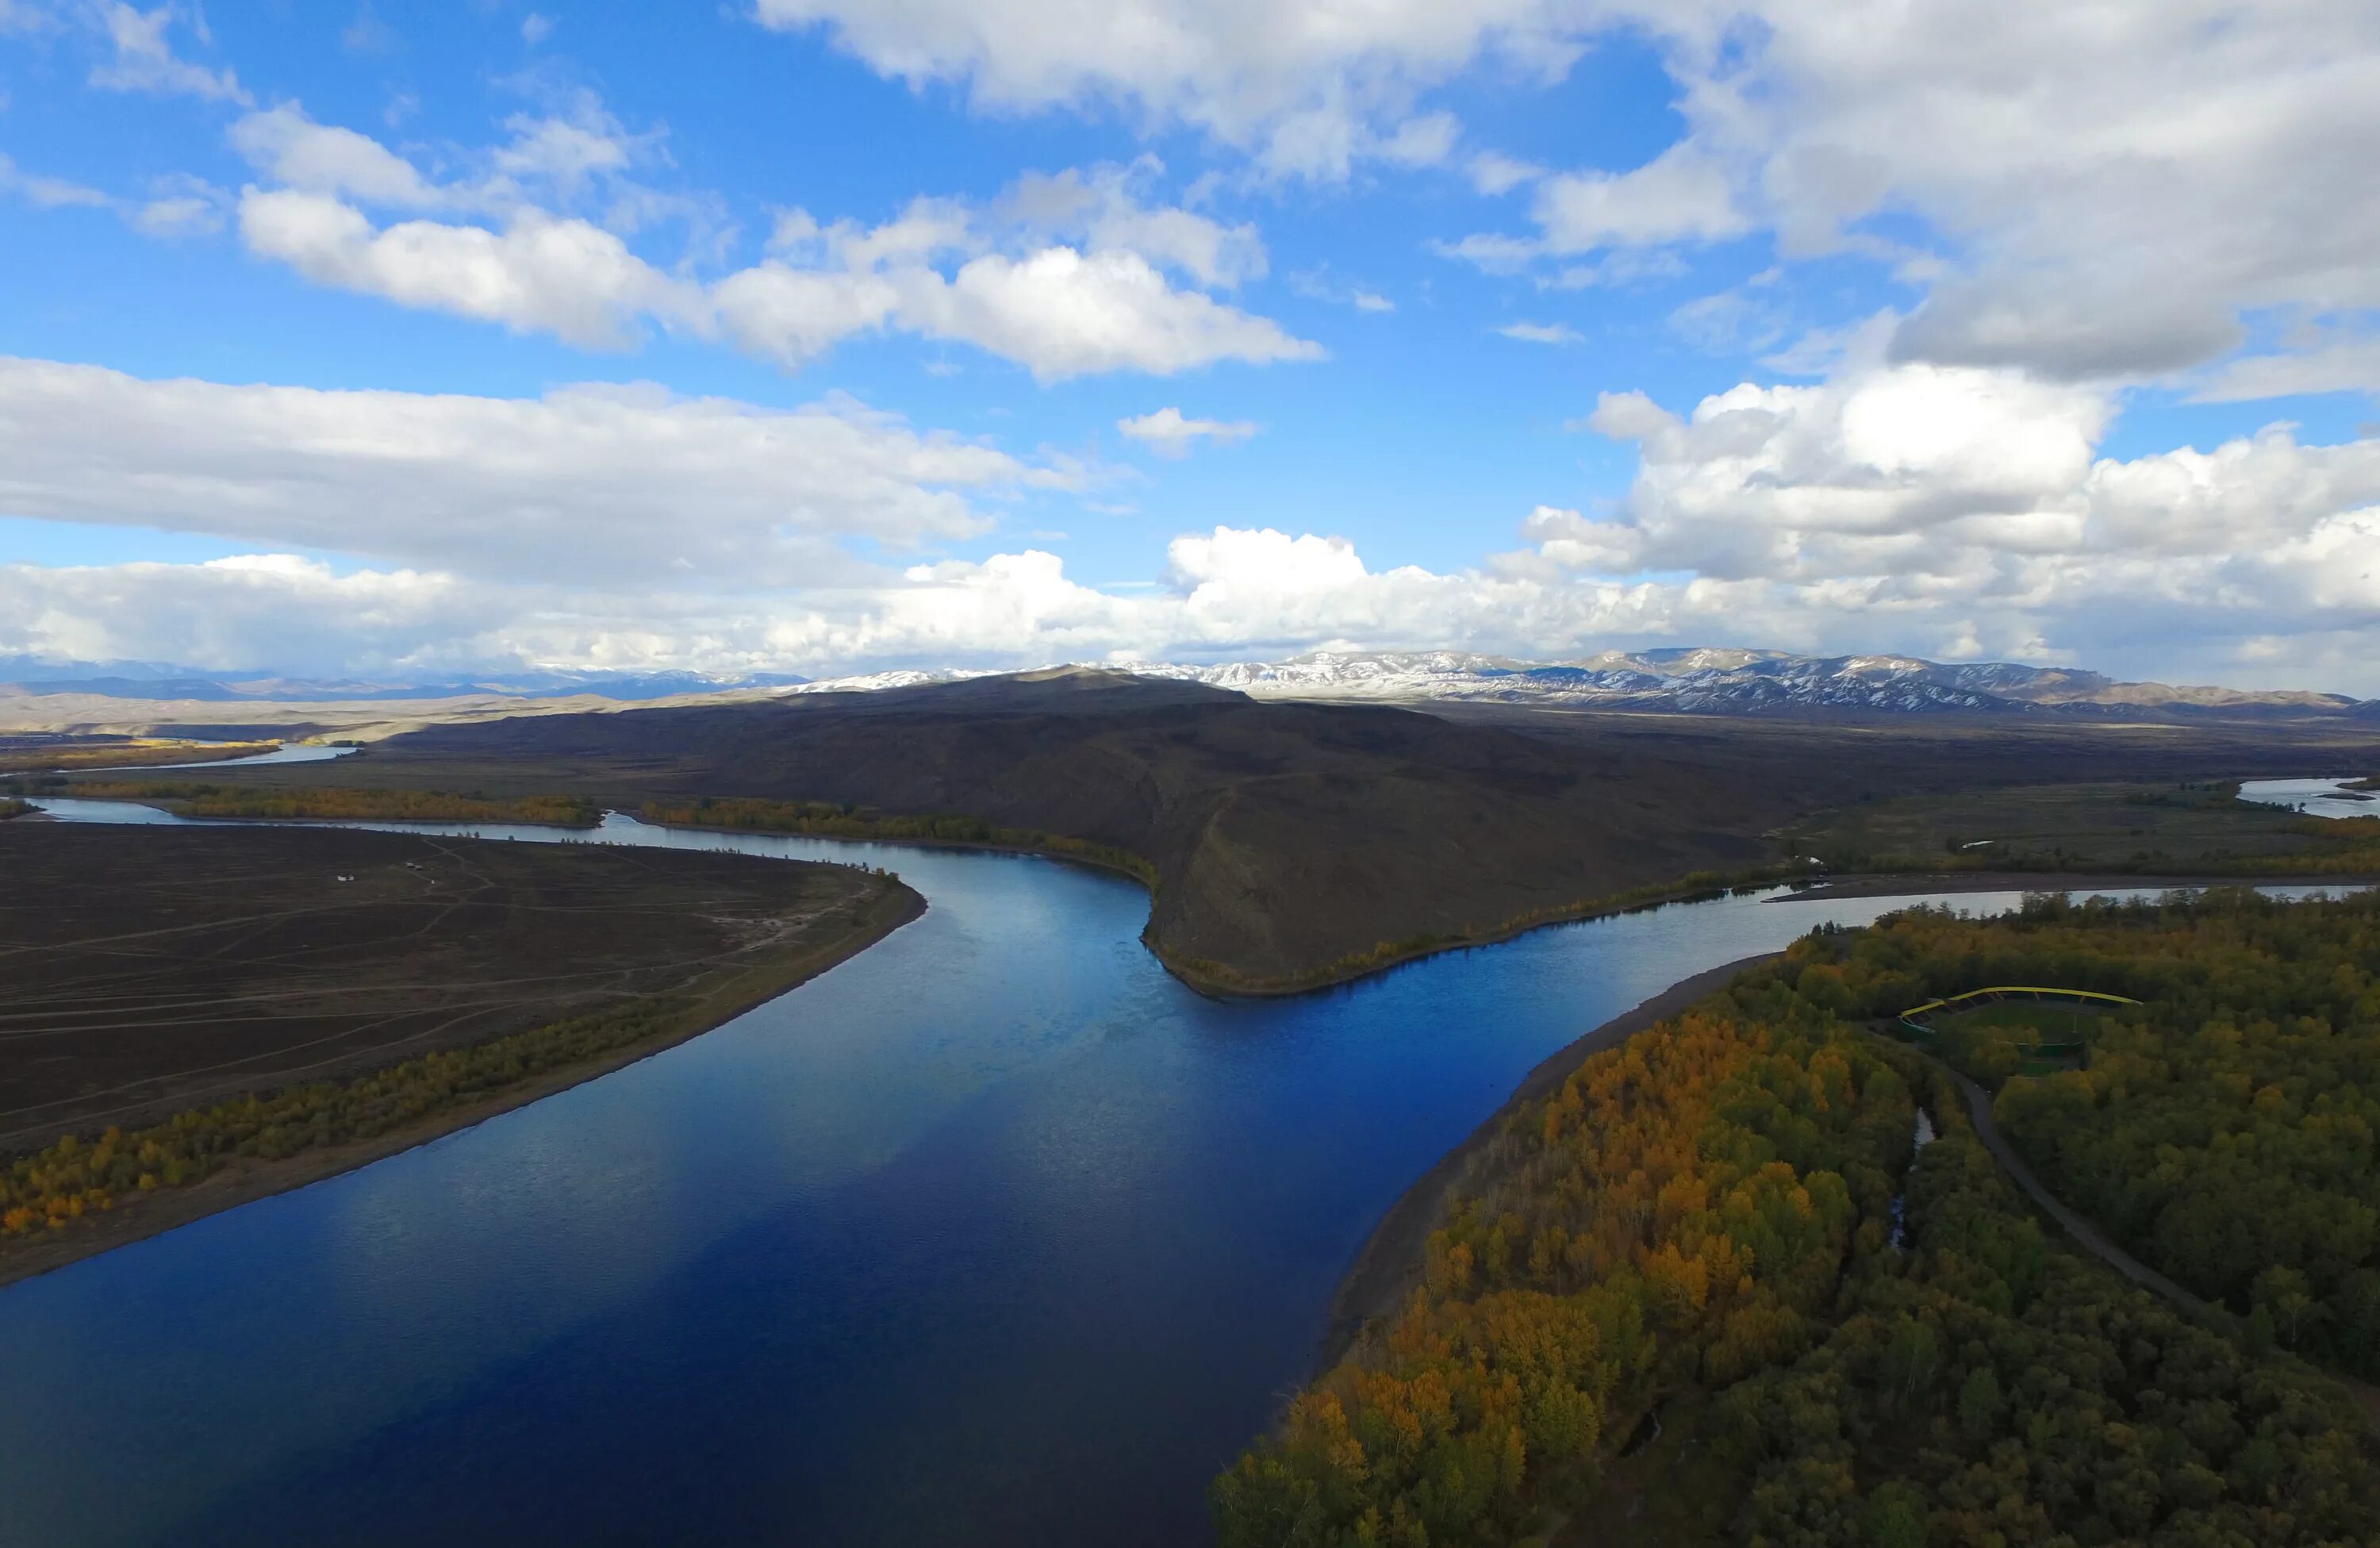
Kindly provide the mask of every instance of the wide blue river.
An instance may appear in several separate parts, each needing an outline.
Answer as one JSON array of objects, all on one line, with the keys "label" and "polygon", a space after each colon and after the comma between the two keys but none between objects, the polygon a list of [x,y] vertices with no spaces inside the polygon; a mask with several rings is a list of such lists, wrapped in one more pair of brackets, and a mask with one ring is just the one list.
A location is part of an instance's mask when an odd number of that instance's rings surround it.
[{"label": "wide blue river", "polygon": [[[1353,987],[1288,1001],[1218,1004],[1183,989],[1138,945],[1147,896],[1131,883],[1040,859],[799,839],[669,832],[613,817],[593,840],[887,865],[930,899],[927,915],[845,965],[714,1031],[601,1079],[348,1175],[253,1203],[0,1291],[0,1543],[1192,1543],[1207,1539],[1202,1490],[1309,1370],[1336,1280],[1397,1194],[1494,1110],[1529,1067],[1575,1036],[1691,973],[1908,900],[1716,901],[1561,928],[1409,966]],[[144,809],[56,801],[61,819],[158,819]],[[455,829],[528,840],[565,837],[550,830]],[[1978,912],[2013,905],[2013,894],[1957,898]]]}]

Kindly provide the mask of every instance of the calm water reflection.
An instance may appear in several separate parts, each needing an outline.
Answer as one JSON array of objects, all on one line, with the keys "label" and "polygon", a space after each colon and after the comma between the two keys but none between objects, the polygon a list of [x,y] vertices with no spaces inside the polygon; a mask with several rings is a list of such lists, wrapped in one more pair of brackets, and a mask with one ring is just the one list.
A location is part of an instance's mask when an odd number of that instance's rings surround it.
[{"label": "calm water reflection", "polygon": [[2242,781],[2239,798],[2250,802],[2290,808],[2311,815],[2330,818],[2380,816],[2380,793],[2346,789],[2363,776],[2350,775],[2332,778],[2303,778]]},{"label": "calm water reflection", "polygon": [[[1550,931],[1293,1002],[1219,1005],[1182,990],[1137,945],[1147,897],[1131,884],[1037,859],[803,840],[669,833],[613,818],[596,840],[864,861],[893,868],[932,901],[926,918],[828,975],[688,1044],[426,1147],[0,1291],[0,1541],[46,1543],[446,1542],[1167,1543],[1204,1541],[1203,1487],[1305,1371],[1337,1277],[1396,1194],[1494,1109],[1529,1067],[1573,1036],[1693,971],[1790,941],[1823,920],[1864,920],[1906,900],[1720,901]],[[60,818],[118,817],[103,803],[57,802]],[[2015,896],[1971,894],[1960,906],[1992,911]]]}]

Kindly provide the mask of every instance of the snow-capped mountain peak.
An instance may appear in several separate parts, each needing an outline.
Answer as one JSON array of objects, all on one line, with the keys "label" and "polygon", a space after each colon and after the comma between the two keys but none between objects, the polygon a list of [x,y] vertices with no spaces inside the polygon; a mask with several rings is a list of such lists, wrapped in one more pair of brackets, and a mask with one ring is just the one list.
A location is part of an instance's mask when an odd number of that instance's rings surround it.
[{"label": "snow-capped mountain peak", "polygon": [[1478,701],[1645,711],[1743,713],[1800,709],[1853,710],[1892,713],[1963,712],[2138,713],[2152,710],[2222,709],[2233,713],[2345,713],[2356,702],[2338,695],[2249,692],[2119,683],[2096,673],[2003,663],[1945,664],[1891,653],[1815,658],[1769,650],[1706,647],[1604,652],[1569,663],[1542,664],[1459,652],[1316,652],[1273,663],[1134,665],[1126,669],[1143,676],[1199,682],[1263,698],[1402,701]]}]

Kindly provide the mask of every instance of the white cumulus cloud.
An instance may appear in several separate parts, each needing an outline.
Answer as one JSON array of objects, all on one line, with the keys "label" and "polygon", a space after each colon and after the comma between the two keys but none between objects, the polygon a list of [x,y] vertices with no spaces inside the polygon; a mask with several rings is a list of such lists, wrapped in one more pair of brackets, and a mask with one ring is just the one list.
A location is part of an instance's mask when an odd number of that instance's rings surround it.
[{"label": "white cumulus cloud", "polygon": [[1223,445],[1253,437],[1258,427],[1253,422],[1186,418],[1178,408],[1169,406],[1147,414],[1120,420],[1116,425],[1124,435],[1147,445],[1160,456],[1181,457],[1199,440]]},{"label": "white cumulus cloud", "polygon": [[259,668],[395,671],[431,666],[443,658],[465,664],[506,656],[501,642],[480,637],[492,598],[447,576],[406,570],[338,572],[321,561],[262,554],[197,564],[137,563],[82,567],[0,566],[0,652],[73,660],[147,659],[225,670]]},{"label": "white cumulus cloud", "polygon": [[1357,161],[1374,158],[1432,165],[1451,155],[1459,128],[1449,115],[1415,111],[1416,94],[1492,54],[1539,76],[1566,64],[1577,45],[1556,34],[1554,9],[1544,0],[1395,0],[1328,7],[1178,0],[1119,0],[1096,6],[1050,6],[1027,0],[906,0],[892,6],[856,0],[758,0],[754,13],[764,26],[791,30],[818,27],[880,73],[912,82],[960,81],[983,108],[1005,111],[1119,104],[1153,124],[1184,123],[1257,153],[1269,169],[1286,175],[1343,178]]},{"label": "white cumulus cloud", "polygon": [[[313,282],[605,348],[633,347],[653,326],[696,337],[722,337],[749,352],[797,368],[854,335],[887,330],[973,346],[1020,363],[1043,381],[1123,370],[1166,375],[1225,361],[1259,363],[1319,359],[1321,347],[1211,295],[1263,274],[1266,252],[1255,230],[1150,200],[1156,161],[1026,177],[990,207],[922,198],[880,226],[820,223],[802,210],[783,210],[761,262],[707,279],[649,261],[627,239],[660,197],[621,175],[649,153],[651,136],[629,136],[592,100],[576,98],[565,116],[512,119],[513,141],[487,154],[479,174],[440,181],[366,134],[316,123],[295,103],[247,116],[233,128],[233,143],[267,181],[239,196],[240,234],[251,252],[285,262]],[[557,210],[598,190],[611,196],[602,222]],[[486,220],[414,217],[382,225],[372,208]]]},{"label": "white cumulus cloud", "polygon": [[640,319],[702,327],[706,302],[698,289],[661,272],[630,250],[618,236],[585,221],[524,211],[502,230],[417,219],[378,228],[363,212],[329,195],[249,189],[239,200],[240,232],[251,252],[283,261],[316,283],[387,298],[400,304],[499,323],[516,331],[549,331],[571,343],[598,347],[624,347],[634,341]]},{"label": "white cumulus cloud", "polygon": [[1045,379],[1129,369],[1164,375],[1228,360],[1257,363],[1321,358],[1319,346],[1294,338],[1270,321],[1241,311],[1196,291],[1173,288],[1139,253],[1118,250],[1087,253],[1055,246],[1015,260],[993,252],[970,260],[945,284],[929,274],[915,275],[903,315],[927,335],[964,341],[1023,363]]},{"label": "white cumulus cloud", "polygon": [[[1644,554],[1621,525],[1543,507],[1523,525],[1531,545],[1476,571],[1373,567],[1342,536],[1220,527],[1175,538],[1157,586],[1119,594],[1075,580],[1057,555],[1036,549],[847,576],[832,585],[727,592],[661,582],[627,588],[466,581],[436,571],[338,574],[313,561],[267,555],[214,565],[0,570],[0,652],[154,659],[312,671],[509,664],[802,671],[814,676],[905,665],[1029,666],[1067,660],[1150,661],[1278,656],[1317,648],[1465,649],[1548,659],[1584,656],[1616,644],[1755,642],[1815,652],[1893,651],[2069,662],[2173,679],[2380,691],[2372,645],[2380,622],[2380,448],[2299,448],[2282,433],[2193,461],[2155,458],[2094,467],[2070,494],[2082,519],[2052,523],[2029,554],[1943,529],[1918,543],[1776,555],[1736,571],[1627,576]],[[2281,515],[2259,518],[2269,540],[2252,555],[2217,551],[2158,523],[2156,511],[2248,508],[2277,491]],[[1944,445],[1911,460],[1957,470],[1962,455]],[[2131,546],[2127,536],[2143,519],[2166,547]]]},{"label": "white cumulus cloud", "polygon": [[1569,173],[1545,179],[1538,187],[1534,213],[1543,230],[1542,251],[1560,254],[1580,253],[1609,246],[1641,246],[1685,240],[1715,240],[1742,234],[1751,225],[1739,208],[1728,168],[1687,142],[1670,148],[1641,167],[1623,173]]},{"label": "white cumulus cloud", "polygon": [[228,131],[232,146],[268,181],[301,192],[352,198],[370,203],[413,209],[433,209],[459,201],[455,191],[435,184],[408,161],[370,136],[344,128],[321,124],[309,117],[301,104],[294,101],[242,116]]},{"label": "white cumulus cloud", "polygon": [[0,514],[206,533],[234,541],[337,553],[475,579],[669,583],[726,588],[828,582],[855,571],[840,542],[856,537],[899,549],[979,534],[992,524],[970,499],[1081,484],[1076,469],[1023,462],[987,445],[928,433],[840,396],[788,412],[712,398],[681,398],[656,388],[573,387],[531,399],[152,381],[90,366],[0,358]]},{"label": "white cumulus cloud", "polygon": [[[1588,425],[1639,446],[1640,470],[1618,508],[1596,517],[1546,506],[1524,526],[1533,547],[1503,561],[1513,573],[1694,577],[1685,589],[1717,583],[1762,599],[1746,616],[1773,616],[1783,639],[1801,631],[1941,651],[1967,640],[1973,652],[2040,653],[2168,676],[2184,664],[2216,678],[2289,662],[2336,664],[2339,642],[2380,636],[2380,440],[2308,446],[2283,425],[2201,452],[2188,447],[2121,460],[2096,455],[2114,407],[2105,389],[2046,382],[2015,370],[1883,361],[1870,352],[1815,386],[1738,386],[1674,415],[1639,394],[1605,395]],[[2380,692],[2380,678],[2362,667],[2341,673],[2342,687]]]},{"label": "white cumulus cloud", "polygon": [[[1872,255],[1926,293],[1893,341],[1894,357],[2084,381],[2135,381],[2198,368],[2237,350],[2257,314],[2380,321],[2380,201],[2370,197],[2371,145],[2380,141],[2380,9],[2357,0],[2247,6],[2229,0],[2011,9],[1986,0],[1876,6],[1822,0],[1694,0],[1661,5],[1542,3],[1447,6],[1445,25],[1475,41],[1529,39],[1550,71],[1578,44],[1621,30],[1650,40],[1673,80],[1685,132],[1642,166],[1561,171],[1536,182],[1531,231],[1478,233],[1441,250],[1499,270],[1556,258],[1768,235],[1788,260],[1848,250]],[[965,49],[940,28],[938,10],[903,7],[866,26],[837,18],[851,45],[890,68],[883,33],[933,39],[944,74],[964,58],[979,81],[1013,79],[1008,44]],[[2287,368],[2294,343],[2265,365],[2218,377],[2220,395],[2380,387],[2369,350],[2328,349],[2320,370]],[[1328,93],[1379,49],[1412,72],[1427,56],[1400,43],[1392,7],[1330,34],[1342,46],[1296,59],[1311,90]],[[1519,185],[1526,171],[1484,154],[1471,167],[1483,191]],[[1192,55],[1175,56],[1172,91],[1232,94],[1198,74]],[[1111,62],[1100,78],[1155,91],[1154,60],[1133,71]],[[1249,39],[1201,6],[1191,37]],[[838,13],[846,0],[800,0],[797,10]]]}]

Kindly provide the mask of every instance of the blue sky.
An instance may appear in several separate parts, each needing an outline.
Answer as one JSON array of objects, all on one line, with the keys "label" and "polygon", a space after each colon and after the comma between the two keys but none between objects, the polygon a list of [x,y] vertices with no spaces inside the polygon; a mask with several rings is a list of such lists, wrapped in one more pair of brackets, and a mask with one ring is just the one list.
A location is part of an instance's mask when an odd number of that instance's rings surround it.
[{"label": "blue sky", "polygon": [[1026,0],[738,0],[722,6],[166,5],[0,0],[0,653],[382,675],[517,664],[795,670],[1277,656],[1312,648],[1463,648],[1559,660],[1641,644],[1724,643],[2075,663],[2143,676],[2379,690],[2379,220],[2367,154],[2380,126],[2380,30],[2366,6],[2140,6],[2071,33],[2054,17],[1978,34],[1989,6],[1841,7],[1798,0],[1633,9],[1522,0],[1281,7],[1225,0],[1127,0],[1075,11]]}]

